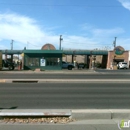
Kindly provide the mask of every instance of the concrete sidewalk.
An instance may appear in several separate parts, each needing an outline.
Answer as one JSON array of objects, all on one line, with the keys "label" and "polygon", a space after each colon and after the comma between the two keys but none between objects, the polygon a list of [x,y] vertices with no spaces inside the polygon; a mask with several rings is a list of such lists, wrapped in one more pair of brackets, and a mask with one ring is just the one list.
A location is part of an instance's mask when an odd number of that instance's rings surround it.
[{"label": "concrete sidewalk", "polygon": [[[120,124],[118,120],[86,120],[82,121],[78,121],[73,123],[67,124],[0,124],[0,130],[119,130],[120,128]],[[125,130],[129,130],[130,128],[124,128]]]}]

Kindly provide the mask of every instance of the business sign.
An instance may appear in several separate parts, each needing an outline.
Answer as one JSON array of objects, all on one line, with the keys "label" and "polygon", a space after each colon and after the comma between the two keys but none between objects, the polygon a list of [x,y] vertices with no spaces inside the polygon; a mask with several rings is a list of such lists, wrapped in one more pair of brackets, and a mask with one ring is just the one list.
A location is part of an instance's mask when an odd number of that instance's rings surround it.
[{"label": "business sign", "polygon": [[124,59],[125,57],[124,53],[123,55],[114,55],[112,56],[114,60],[115,59]]},{"label": "business sign", "polygon": [[40,66],[46,66],[46,61],[43,57],[41,60],[40,58]]},{"label": "business sign", "polygon": [[125,51],[123,47],[119,46],[118,46],[114,48],[115,54],[118,55],[123,55],[123,54]]}]

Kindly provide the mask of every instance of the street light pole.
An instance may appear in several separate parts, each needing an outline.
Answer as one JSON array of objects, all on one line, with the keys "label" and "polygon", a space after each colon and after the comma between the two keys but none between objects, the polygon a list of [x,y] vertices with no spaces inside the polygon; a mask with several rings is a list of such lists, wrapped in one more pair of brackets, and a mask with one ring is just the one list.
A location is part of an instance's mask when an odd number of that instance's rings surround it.
[{"label": "street light pole", "polygon": [[12,40],[11,43],[11,50],[13,50],[13,44],[14,40]]},{"label": "street light pole", "polygon": [[114,45],[114,49],[116,46],[116,41],[117,37],[115,37],[115,39],[113,43]]},{"label": "street light pole", "polygon": [[61,42],[63,39],[61,34],[60,36],[60,40],[59,38],[60,42],[59,50],[61,50]]}]

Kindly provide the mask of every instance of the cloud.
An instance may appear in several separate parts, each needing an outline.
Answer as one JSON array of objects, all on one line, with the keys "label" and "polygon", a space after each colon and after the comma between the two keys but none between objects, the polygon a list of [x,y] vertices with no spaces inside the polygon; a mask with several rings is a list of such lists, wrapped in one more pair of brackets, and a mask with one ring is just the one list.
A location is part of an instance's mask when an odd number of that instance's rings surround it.
[{"label": "cloud", "polygon": [[121,28],[115,28],[111,29],[93,29],[92,32],[94,36],[110,36],[110,37],[116,34],[116,35],[121,34],[125,32],[125,30]]},{"label": "cloud", "polygon": [[[4,13],[6,14],[0,14],[0,30],[3,30],[1,31],[0,32],[0,39],[1,39],[0,43],[1,43],[4,45],[0,47],[4,49],[7,48],[11,49],[10,48],[10,43],[13,38],[14,42],[14,49],[23,49],[24,47],[25,46],[30,49],[40,49],[44,44],[48,43],[52,43],[58,50],[59,46],[59,35],[56,35],[55,31],[57,27],[53,27],[45,28],[38,26],[38,22],[35,20],[26,16],[15,14],[8,14]],[[62,47],[64,48],[68,48],[85,49],[89,49],[95,47],[96,44],[96,46],[99,44],[96,40],[96,42],[92,39],[87,37],[74,35],[67,35],[63,34],[63,38]],[[9,43],[8,46],[6,45],[8,40]]]},{"label": "cloud", "polygon": [[40,26],[39,28],[37,21],[26,16],[24,16],[16,14],[0,14],[0,40],[2,41],[6,40],[10,40],[12,39],[19,44],[19,47],[21,47],[28,43],[30,44],[30,48],[31,46],[31,44],[38,47],[38,46],[40,47],[46,43],[47,42],[51,42],[56,41],[57,38],[58,40],[58,36],[54,35],[52,37],[49,33],[42,31]]},{"label": "cloud", "polygon": [[94,28],[95,27],[87,23],[83,23],[85,24],[80,25],[80,28],[83,30],[90,30]]},{"label": "cloud", "polygon": [[123,7],[129,10],[130,10],[130,0],[118,0],[122,5]]},{"label": "cloud", "polygon": [[98,42],[93,40],[93,39],[87,37],[81,36],[77,36],[75,35],[67,36],[67,35],[63,37],[66,37],[64,38],[68,40],[65,40],[64,39],[62,43],[63,49],[85,49],[83,50],[92,49],[96,47],[94,46],[99,46],[99,43]]},{"label": "cloud", "polygon": [[[46,27],[45,25],[39,26],[39,24],[36,20],[26,16],[15,14],[11,14],[3,13],[5,14],[0,14],[0,49],[10,49],[10,43],[13,38],[14,42],[14,49],[23,49],[25,46],[29,49],[41,49],[42,46],[47,43],[52,43],[58,50],[59,46],[59,33],[58,35],[56,29],[61,27],[55,26],[57,27]],[[121,28],[110,28],[106,29],[96,28],[93,26],[89,24],[82,24],[84,25],[80,25],[81,30],[80,35],[74,35],[76,34],[71,35],[64,33],[63,34],[62,48],[67,49],[71,48],[72,49],[93,49],[97,48],[101,49],[107,46],[112,47],[112,44],[115,36],[125,33],[125,32],[126,31]],[[127,41],[123,41],[124,44],[128,42],[129,40]]]},{"label": "cloud", "polygon": [[[82,46],[84,44],[84,47],[90,48],[97,48],[102,49],[107,47],[108,48],[113,48],[113,42],[115,37],[117,37],[117,38],[124,35],[125,34],[125,30],[124,29],[119,27],[111,28],[97,28],[93,25],[87,24],[82,24],[84,25],[80,25],[82,31],[84,31],[84,39],[80,38],[82,37],[78,38],[83,40],[80,40],[84,42],[82,44],[81,47],[83,48],[83,46]],[[127,43],[125,40],[124,45]],[[85,35],[86,32],[86,37]],[[78,39],[77,40],[78,42]]]}]

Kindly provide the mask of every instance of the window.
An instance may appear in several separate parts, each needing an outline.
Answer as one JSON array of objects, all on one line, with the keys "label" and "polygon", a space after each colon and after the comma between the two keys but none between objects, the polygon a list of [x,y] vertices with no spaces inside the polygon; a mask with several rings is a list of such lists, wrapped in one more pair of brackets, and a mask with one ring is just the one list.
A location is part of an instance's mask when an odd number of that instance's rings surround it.
[{"label": "window", "polygon": [[58,60],[60,58],[46,58],[46,66],[59,66],[60,64],[59,65],[60,61],[59,63]]},{"label": "window", "polygon": [[26,57],[25,60],[25,65],[28,66],[39,66],[37,67],[41,66],[39,64],[39,58],[32,58]]}]

